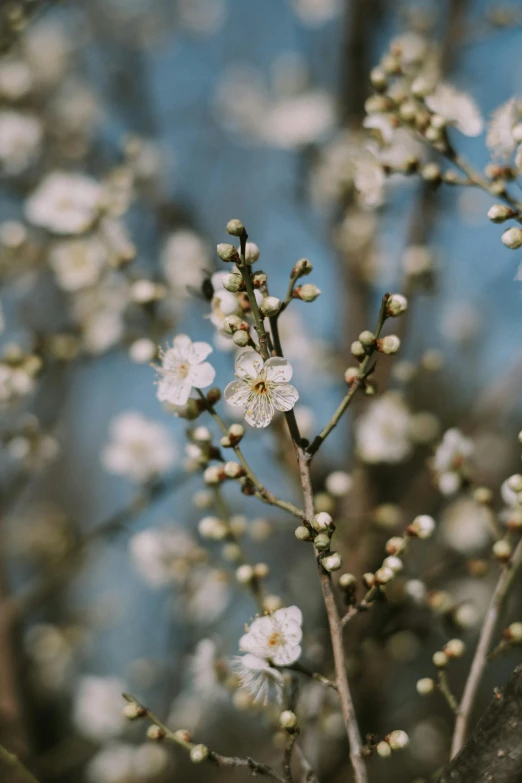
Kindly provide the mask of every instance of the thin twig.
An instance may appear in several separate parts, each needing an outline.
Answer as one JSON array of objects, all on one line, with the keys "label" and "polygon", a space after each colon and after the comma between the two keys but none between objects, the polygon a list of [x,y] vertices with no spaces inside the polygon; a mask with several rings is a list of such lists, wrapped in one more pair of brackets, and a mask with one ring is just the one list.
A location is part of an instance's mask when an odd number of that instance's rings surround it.
[{"label": "thin twig", "polygon": [[15,754],[7,750],[4,746],[0,745],[0,761],[11,768],[15,772],[20,783],[39,783],[38,779],[36,778]]},{"label": "thin twig", "polygon": [[458,710],[458,702],[451,689],[448,681],[447,674],[444,669],[438,669],[438,687],[441,693],[442,693],[452,712],[456,714]]},{"label": "thin twig", "polygon": [[451,749],[451,759],[455,756],[465,744],[469,723],[476,696],[487,662],[488,654],[505,599],[517,570],[522,562],[522,539],[518,544],[509,563],[504,566],[501,573],[491,599],[480,634],[478,643],[457,713]]}]

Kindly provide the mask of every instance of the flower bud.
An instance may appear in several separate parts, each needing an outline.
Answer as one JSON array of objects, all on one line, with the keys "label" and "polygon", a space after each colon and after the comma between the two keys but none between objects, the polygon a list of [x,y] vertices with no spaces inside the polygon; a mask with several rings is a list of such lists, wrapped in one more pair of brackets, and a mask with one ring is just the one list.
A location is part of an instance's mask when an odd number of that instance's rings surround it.
[{"label": "flower bud", "polygon": [[465,651],[465,645],[463,641],[459,639],[451,639],[444,645],[443,650],[449,659],[453,659],[462,657]]},{"label": "flower bud", "polygon": [[293,711],[289,710],[286,710],[280,713],[279,722],[281,727],[287,730],[293,730],[297,725],[297,717]]},{"label": "flower bud", "polygon": [[190,758],[193,763],[201,763],[205,761],[209,756],[209,751],[208,747],[203,744],[199,744],[193,746],[190,751]]},{"label": "flower bud", "polygon": [[495,204],[487,211],[487,216],[492,222],[497,223],[501,223],[513,217],[516,213],[509,207],[505,205],[501,204]]},{"label": "flower bud", "polygon": [[508,541],[504,540],[499,540],[494,544],[492,549],[493,553],[497,560],[503,563],[508,562],[510,559],[513,551],[511,546]]},{"label": "flower bud", "polygon": [[208,428],[204,426],[199,426],[193,431],[192,436],[193,440],[199,443],[207,443],[212,440],[212,436]]},{"label": "flower bud", "polygon": [[372,86],[375,89],[380,91],[385,90],[388,82],[386,73],[380,68],[376,67],[370,71],[370,81]]},{"label": "flower bud", "polygon": [[225,262],[230,262],[235,263],[239,262],[239,255],[236,249],[233,245],[226,243],[221,243],[217,245],[217,253],[221,260]]},{"label": "flower bud", "polygon": [[394,730],[388,735],[387,740],[392,750],[397,750],[405,748],[409,743],[409,736],[405,731],[401,730]]},{"label": "flower bud", "polygon": [[405,296],[401,294],[392,294],[388,299],[386,305],[386,314],[392,317],[396,317],[402,314],[407,310],[408,306],[408,302]]},{"label": "flower bud", "polygon": [[354,574],[350,573],[343,573],[339,578],[338,584],[341,589],[350,592],[356,588],[357,584],[357,580]]},{"label": "flower bud", "polygon": [[385,549],[388,555],[396,555],[403,551],[406,545],[405,541],[402,537],[394,536],[388,540],[385,546]]},{"label": "flower bud", "polygon": [[266,317],[274,316],[278,313],[281,307],[281,300],[276,297],[272,296],[266,296],[262,301],[260,305],[260,309],[263,315],[268,316]]},{"label": "flower bud", "polygon": [[522,643],[522,622],[512,622],[505,631],[506,638],[510,641],[514,643]]},{"label": "flower bud", "polygon": [[206,484],[210,485],[214,485],[219,484],[222,479],[221,469],[216,466],[208,466],[202,475]]},{"label": "flower bud", "polygon": [[129,355],[132,361],[139,363],[150,363],[157,355],[157,348],[153,342],[147,338],[139,338],[132,343],[129,349]]},{"label": "flower bud", "polygon": [[243,282],[241,275],[235,273],[231,273],[224,276],[222,282],[224,289],[230,292],[235,293],[241,290]]},{"label": "flower bud", "polygon": [[306,302],[313,302],[321,294],[321,290],[314,284],[310,283],[307,283],[294,289],[293,296]]},{"label": "flower bud", "polygon": [[192,737],[189,731],[185,729],[179,729],[174,732],[174,736],[177,741],[183,743],[189,743],[192,741]]},{"label": "flower bud", "polygon": [[159,741],[165,738],[165,732],[161,728],[156,725],[150,725],[147,730],[146,734],[147,734],[148,739],[155,741]]},{"label": "flower bud", "polygon": [[422,678],[417,681],[416,686],[417,692],[421,695],[428,695],[432,693],[435,689],[435,683],[433,679],[426,677],[427,678]]},{"label": "flower bud", "polygon": [[239,347],[245,347],[249,344],[250,340],[249,333],[245,331],[240,329],[235,332],[232,337],[233,343]]},{"label": "flower bud", "polygon": [[430,515],[420,515],[416,517],[408,528],[408,534],[422,539],[429,539],[435,530],[435,521]]},{"label": "flower bud", "polygon": [[320,561],[324,569],[329,572],[334,572],[342,567],[342,559],[339,553],[334,552],[329,555],[325,557]]},{"label": "flower bud", "polygon": [[250,564],[244,564],[239,567],[236,571],[236,580],[241,584],[246,584],[252,581],[255,575],[254,570]]},{"label": "flower bud", "polygon": [[362,580],[366,588],[370,588],[374,586],[376,582],[375,576],[376,575],[371,572],[367,572],[362,575]]},{"label": "flower bud", "polygon": [[236,332],[240,327],[243,321],[236,315],[229,315],[224,318],[223,324],[223,331],[228,334],[232,334]]},{"label": "flower bud", "polygon": [[399,338],[395,335],[389,335],[377,341],[377,349],[381,352],[387,355],[391,355],[397,353],[400,347],[401,342]]},{"label": "flower bud", "polygon": [[238,423],[230,425],[228,429],[228,436],[230,441],[235,445],[240,442],[240,440],[244,437],[245,431],[244,426]]},{"label": "flower bud", "polygon": [[512,474],[507,480],[507,486],[514,492],[518,493],[522,491],[522,474]]},{"label": "flower bud", "polygon": [[392,555],[384,559],[383,564],[383,568],[390,569],[395,575],[403,569],[404,565],[402,561],[398,556]]},{"label": "flower bud", "polygon": [[229,461],[225,463],[223,469],[225,474],[227,478],[234,479],[240,478],[245,475],[245,471],[243,467],[238,463],[234,461]]},{"label": "flower bud", "polygon": [[330,537],[325,533],[319,533],[314,539],[314,546],[320,551],[328,550],[330,546]]},{"label": "flower bud", "polygon": [[376,747],[376,751],[379,756],[383,758],[389,757],[392,753],[392,749],[388,743],[384,741],[380,741]]},{"label": "flower bud", "polygon": [[332,530],[334,526],[332,516],[328,513],[323,511],[315,515],[313,519],[312,524],[315,530],[319,532],[325,531]]},{"label": "flower bud", "polygon": [[448,657],[444,651],[437,651],[432,655],[432,660],[434,664],[437,668],[445,668],[448,663]]},{"label": "flower bud", "polygon": [[307,258],[303,258],[298,260],[294,266],[291,273],[291,277],[297,278],[302,276],[309,275],[313,268],[312,264]]},{"label": "flower bud", "polygon": [[326,489],[331,496],[335,497],[345,497],[350,491],[353,484],[353,480],[351,476],[344,471],[334,471],[328,475],[325,482]]},{"label": "flower bud", "polygon": [[417,106],[414,101],[409,101],[409,100],[402,103],[399,108],[399,114],[402,120],[406,122],[410,122],[415,119],[417,112]]},{"label": "flower bud", "polygon": [[366,331],[361,332],[359,336],[359,342],[366,348],[373,346],[375,342],[375,337],[373,333],[368,330],[364,330]]},{"label": "flower bud", "polygon": [[488,505],[492,503],[493,499],[493,494],[491,490],[486,487],[480,486],[475,489],[473,493],[473,497],[476,502],[482,505]]},{"label": "flower bud", "polygon": [[122,711],[125,718],[129,720],[134,720],[141,717],[145,714],[144,708],[134,702],[130,702],[124,706]]},{"label": "flower bud", "polygon": [[272,613],[283,607],[283,600],[278,596],[273,594],[271,595],[267,595],[263,600],[263,607],[264,611]]},{"label": "flower bud", "polygon": [[358,340],[351,343],[351,352],[353,356],[357,358],[361,358],[365,356],[366,352],[364,347],[362,343]]},{"label": "flower bud", "polygon": [[240,237],[245,233],[245,229],[242,223],[239,219],[232,219],[227,222],[226,230],[229,235]]},{"label": "flower bud", "polygon": [[384,566],[380,568],[375,572],[375,578],[376,582],[380,585],[384,585],[388,583],[393,579],[395,575],[393,570],[388,567]]},{"label": "flower bud", "polygon": [[311,540],[311,534],[308,528],[303,525],[299,526],[295,529],[295,536],[298,540],[303,541],[307,541]]},{"label": "flower bud", "polygon": [[517,227],[511,227],[504,232],[501,237],[502,243],[507,247],[511,249],[519,249],[522,245],[522,229]]},{"label": "flower bud", "polygon": [[[348,367],[345,371],[344,375],[344,379],[346,383],[350,385],[358,378],[359,374],[359,367]],[[353,343],[352,346],[353,348]]]},{"label": "flower bud", "polygon": [[198,524],[198,533],[204,538],[217,541],[223,540],[228,534],[228,527],[226,523],[218,518],[213,516],[208,516],[201,519]]},{"label": "flower bud", "polygon": [[422,167],[421,172],[421,176],[425,181],[430,182],[437,183],[441,181],[441,170],[439,165],[435,163],[428,163]]},{"label": "flower bud", "polygon": [[206,399],[210,404],[214,404],[218,402],[221,398],[221,390],[217,387],[212,387],[206,394]]},{"label": "flower bud", "polygon": [[242,558],[242,554],[241,549],[239,545],[234,543],[226,543],[222,548],[221,553],[224,560],[231,563],[235,563],[240,562]]},{"label": "flower bud", "polygon": [[255,577],[259,579],[263,579],[267,577],[269,573],[269,566],[265,563],[257,563],[254,567],[254,573]]}]

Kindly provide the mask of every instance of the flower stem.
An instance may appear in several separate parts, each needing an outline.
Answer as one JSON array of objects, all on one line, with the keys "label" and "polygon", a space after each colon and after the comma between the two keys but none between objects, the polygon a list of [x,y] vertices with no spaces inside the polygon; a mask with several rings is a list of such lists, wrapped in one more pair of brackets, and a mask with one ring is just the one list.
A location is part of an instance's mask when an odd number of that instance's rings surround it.
[{"label": "flower stem", "polygon": [[245,252],[248,235],[245,230],[240,237],[240,255],[241,263],[237,265],[244,282],[259,339],[259,348],[262,358],[266,361],[270,356],[268,344],[268,335],[264,326],[264,318],[259,309],[255,295],[250,269],[250,266],[246,263]]}]

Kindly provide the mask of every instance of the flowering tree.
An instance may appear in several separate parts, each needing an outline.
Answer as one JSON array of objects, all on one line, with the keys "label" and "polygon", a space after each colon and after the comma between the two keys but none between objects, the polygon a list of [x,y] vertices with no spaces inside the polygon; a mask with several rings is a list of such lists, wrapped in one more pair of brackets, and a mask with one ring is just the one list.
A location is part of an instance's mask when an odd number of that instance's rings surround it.
[{"label": "flowering tree", "polygon": [[[344,12],[352,83],[368,84],[368,95],[351,90],[336,117],[332,94],[306,84],[299,62],[289,59],[269,90],[248,70],[227,71],[213,99],[216,126],[242,144],[313,156],[306,173],[309,194],[334,238],[339,260],[331,286],[322,265],[251,241],[241,218],[229,219],[215,253],[192,215],[168,193],[169,158],[155,133],[142,53],[162,41],[172,22],[170,5],[111,2],[37,21],[47,4],[21,2],[4,12],[0,66],[0,163],[6,208],[0,234],[4,342],[0,360],[3,521],[0,576],[0,768],[14,781],[88,780],[92,783],[130,783],[263,777],[285,783],[331,781],[520,781],[522,691],[519,661],[522,474],[511,470],[516,438],[498,432],[520,382],[519,362],[506,377],[495,366],[491,385],[463,404],[443,352],[423,342],[428,298],[450,273],[438,265],[428,237],[446,190],[482,196],[477,217],[507,226],[499,238],[508,250],[522,248],[522,206],[517,179],[522,171],[522,100],[509,96],[485,122],[474,98],[450,84],[449,70],[459,36],[474,36],[463,2],[450,3],[442,39],[422,10],[412,7],[375,66],[360,55],[377,9],[369,1]],[[99,129],[105,106],[85,76],[86,64],[70,44],[72,33],[110,42],[109,51],[133,77],[118,93],[144,134],[128,136],[112,150]],[[178,0],[175,24],[206,41],[225,25],[226,3]],[[459,379],[465,375],[482,318],[466,300],[441,321],[449,348],[464,346]],[[291,0],[288,14],[313,30],[342,16],[341,2]],[[336,293],[349,315],[347,343],[321,340],[320,323],[336,305]],[[379,230],[400,236],[400,262],[376,251]],[[116,497],[124,484],[129,498],[94,526],[100,496]],[[75,400],[87,425],[81,436],[67,413],[75,383],[89,390]],[[485,132],[484,170],[469,162],[466,141]],[[106,415],[98,372],[112,374],[117,401]],[[111,592],[92,592],[95,583],[124,585],[124,626]],[[496,26],[515,26],[517,10],[492,15]],[[405,240],[397,211],[410,215]],[[155,633],[167,637],[160,657]]]}]

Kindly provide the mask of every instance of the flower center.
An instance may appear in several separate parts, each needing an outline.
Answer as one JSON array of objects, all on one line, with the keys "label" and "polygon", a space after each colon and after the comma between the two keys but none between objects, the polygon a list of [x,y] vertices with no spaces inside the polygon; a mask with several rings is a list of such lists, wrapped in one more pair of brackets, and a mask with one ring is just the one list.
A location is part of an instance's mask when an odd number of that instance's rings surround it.
[{"label": "flower center", "polygon": [[275,631],[268,639],[268,646],[272,648],[280,646],[283,642],[284,641],[282,635],[279,631]]},{"label": "flower center", "polygon": [[268,390],[266,381],[262,380],[258,381],[254,384],[253,389],[256,393],[261,394],[265,394]]},{"label": "flower center", "polygon": [[182,363],[178,366],[178,375],[183,379],[187,377],[189,372],[190,367],[188,364]]}]

